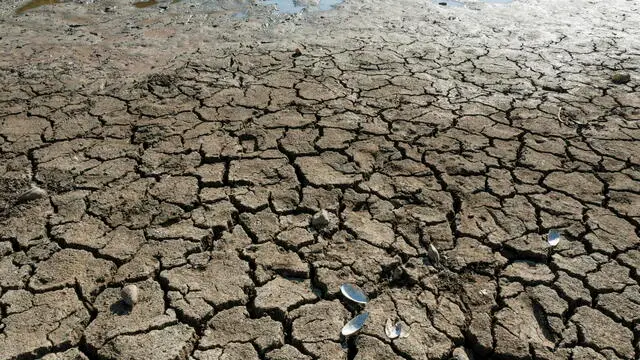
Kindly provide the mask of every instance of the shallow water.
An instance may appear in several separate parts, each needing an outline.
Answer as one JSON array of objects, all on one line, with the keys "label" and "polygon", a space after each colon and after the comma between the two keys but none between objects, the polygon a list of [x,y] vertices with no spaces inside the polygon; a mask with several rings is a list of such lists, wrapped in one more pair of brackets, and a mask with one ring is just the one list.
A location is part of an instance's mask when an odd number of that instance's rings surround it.
[{"label": "shallow water", "polygon": [[133,5],[137,8],[144,8],[152,6],[157,4],[157,1],[155,0],[149,0],[145,1],[135,2]]},{"label": "shallow water", "polygon": [[22,14],[27,11],[46,5],[51,5],[60,3],[60,1],[58,0],[32,0],[28,2],[27,2],[16,10],[16,14]]},{"label": "shallow water", "polygon": [[339,4],[343,2],[343,0],[265,0],[267,1],[259,2],[260,4],[273,5],[277,7],[277,12],[289,14],[301,12],[303,9],[325,11],[330,10]]},{"label": "shallow water", "polygon": [[[431,1],[442,6],[460,7],[464,7],[465,6],[465,2],[463,1],[449,0],[433,0]],[[505,4],[513,2],[515,0],[478,0],[478,2],[487,3],[500,3]]]},{"label": "shallow water", "polygon": [[[239,11],[233,16],[241,18],[247,16],[247,9],[254,4],[260,5],[273,6],[276,13],[293,14],[301,12],[305,10],[310,11],[324,11],[331,10],[341,3],[345,0],[259,0],[255,1],[247,0],[206,0],[202,1],[190,0],[171,0],[170,4],[191,2],[205,11],[212,10],[229,10],[233,9]],[[16,14],[19,15],[42,6],[58,4],[64,2],[61,0],[29,0],[16,10]],[[141,9],[155,6],[161,3],[168,3],[167,1],[149,0],[142,0],[130,4],[133,6]],[[442,6],[461,7],[465,6],[465,1],[447,0],[432,0],[432,2]],[[479,0],[480,2],[489,3],[509,3],[515,0]]]},{"label": "shallow water", "polygon": [[[301,12],[305,9],[311,11],[326,11],[332,9],[345,0],[258,0],[254,1],[250,0],[175,0],[168,1],[147,0],[140,0],[130,5],[140,9],[152,7],[161,4],[167,5],[179,3],[191,3],[204,11],[229,10],[237,10],[239,15],[234,17],[243,17],[242,14],[247,14],[247,9],[253,5],[260,5],[273,6],[276,13],[292,14]],[[38,8],[42,6],[58,4],[64,2],[63,0],[30,0],[16,10],[16,14],[20,15],[30,10]]]}]

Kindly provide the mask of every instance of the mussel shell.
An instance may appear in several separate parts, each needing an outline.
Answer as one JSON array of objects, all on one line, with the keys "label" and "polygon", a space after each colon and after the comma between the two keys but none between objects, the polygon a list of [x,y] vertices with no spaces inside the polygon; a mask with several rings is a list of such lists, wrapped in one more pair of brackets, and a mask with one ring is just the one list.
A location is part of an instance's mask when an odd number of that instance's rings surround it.
[{"label": "mussel shell", "polygon": [[388,338],[393,339],[398,338],[400,334],[398,327],[393,322],[391,319],[387,319],[385,325],[385,332]]},{"label": "mussel shell", "polygon": [[561,235],[561,231],[556,229],[550,229],[547,237],[547,241],[550,246],[556,246],[560,241],[562,236]]},{"label": "mussel shell", "polygon": [[348,336],[360,330],[364,325],[369,316],[369,312],[365,312],[358,315],[352,319],[342,328],[341,333],[344,336]]},{"label": "mussel shell", "polygon": [[357,286],[349,283],[344,283],[346,284],[341,285],[340,289],[343,295],[348,299],[357,303],[366,304],[369,300],[364,291]]},{"label": "mussel shell", "polygon": [[385,326],[385,332],[387,336],[391,339],[401,338],[405,338],[409,336],[410,327],[401,321],[394,323],[391,319],[387,319]]}]

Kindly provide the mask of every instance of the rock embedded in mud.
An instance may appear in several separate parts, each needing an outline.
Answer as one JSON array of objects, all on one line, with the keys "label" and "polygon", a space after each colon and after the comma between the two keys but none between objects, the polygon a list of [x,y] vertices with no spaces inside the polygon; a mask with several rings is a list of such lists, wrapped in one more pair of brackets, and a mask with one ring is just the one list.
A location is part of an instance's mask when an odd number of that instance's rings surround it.
[{"label": "rock embedded in mud", "polygon": [[620,72],[612,75],[611,80],[612,78],[613,83],[618,84],[624,84],[630,81],[631,78],[629,73],[624,73]]},{"label": "rock embedded in mud", "polygon": [[128,305],[132,307],[138,302],[139,298],[139,291],[136,285],[128,285],[124,287],[123,287],[121,291],[121,293],[122,301]]},{"label": "rock embedded in mud", "polygon": [[469,356],[467,351],[462,347],[455,348],[452,354],[452,360],[470,360],[470,356]]},{"label": "rock embedded in mud", "polygon": [[311,224],[315,229],[320,230],[324,232],[331,232],[337,229],[338,221],[337,217],[333,214],[323,209],[314,214],[311,220]]}]

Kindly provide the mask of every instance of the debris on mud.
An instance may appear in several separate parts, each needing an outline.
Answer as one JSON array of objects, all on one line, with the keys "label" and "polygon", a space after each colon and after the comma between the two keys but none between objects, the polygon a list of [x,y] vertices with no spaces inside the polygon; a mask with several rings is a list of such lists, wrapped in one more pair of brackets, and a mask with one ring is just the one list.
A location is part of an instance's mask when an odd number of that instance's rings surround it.
[{"label": "debris on mud", "polygon": [[556,229],[551,229],[553,230],[550,230],[547,237],[547,241],[550,246],[555,246],[560,242],[561,238],[561,231]]},{"label": "debris on mud", "polygon": [[24,203],[46,197],[47,195],[47,191],[34,185],[30,188],[30,189],[21,194],[16,201],[16,204]]},{"label": "debris on mud", "polygon": [[358,315],[351,320],[342,328],[341,333],[344,336],[348,336],[360,330],[364,325],[369,316],[369,312],[365,312]]},{"label": "debris on mud", "polygon": [[369,300],[365,293],[358,286],[351,284],[346,283],[346,284],[341,285],[340,289],[343,295],[348,299],[357,303],[366,304]]},{"label": "debris on mud", "polygon": [[330,233],[337,230],[338,219],[335,215],[323,209],[323,210],[317,212],[311,219],[311,223],[312,227],[324,233]]},{"label": "debris on mud", "polygon": [[631,79],[630,74],[628,73],[614,73],[611,78],[613,83],[618,84],[624,84],[630,81]]},{"label": "debris on mud", "polygon": [[462,347],[455,348],[452,354],[452,360],[469,360],[471,359],[467,351]]},{"label": "debris on mud", "polygon": [[129,306],[132,307],[138,302],[139,298],[139,291],[137,286],[135,285],[128,285],[124,287],[123,287],[121,291],[121,293],[122,301]]},{"label": "debris on mud", "polygon": [[430,243],[428,247],[427,254],[430,261],[434,266],[435,267],[439,267],[440,265],[440,255],[438,251],[433,244]]},{"label": "debris on mud", "polygon": [[542,89],[546,91],[548,91],[560,93],[567,93],[567,89],[563,88],[559,83],[548,82],[543,84],[542,85]]},{"label": "debris on mud", "polygon": [[387,318],[385,325],[385,333],[388,338],[392,339],[401,338],[405,338],[409,336],[410,327],[402,321],[394,322],[391,318]]},{"label": "debris on mud", "polygon": [[293,58],[300,57],[302,54],[301,50],[298,48],[297,47],[292,55]]}]

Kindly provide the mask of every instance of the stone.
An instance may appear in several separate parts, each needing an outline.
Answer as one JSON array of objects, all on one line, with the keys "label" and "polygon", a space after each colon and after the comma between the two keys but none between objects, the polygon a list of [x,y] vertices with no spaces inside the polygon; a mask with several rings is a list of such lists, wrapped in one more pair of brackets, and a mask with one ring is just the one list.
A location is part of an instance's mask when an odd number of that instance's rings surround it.
[{"label": "stone", "polygon": [[473,360],[473,357],[469,355],[469,351],[462,347],[458,347],[453,350],[452,357],[454,358],[451,360]]},{"label": "stone", "polygon": [[323,233],[327,234],[337,231],[338,227],[339,220],[337,216],[323,209],[323,210],[316,212],[313,216],[311,220],[311,225],[317,230]]},{"label": "stone", "polygon": [[136,285],[131,284],[131,285],[124,286],[121,291],[121,293],[122,301],[128,305],[128,306],[133,307],[138,302],[139,298],[139,291]]},{"label": "stone", "polygon": [[629,73],[617,72],[619,73],[614,73],[611,77],[612,82],[616,84],[624,84],[628,83],[631,79],[631,77]]},{"label": "stone", "polygon": [[321,229],[325,227],[330,224],[329,213],[325,210],[324,209],[314,214],[311,220],[311,225],[317,229]]}]

